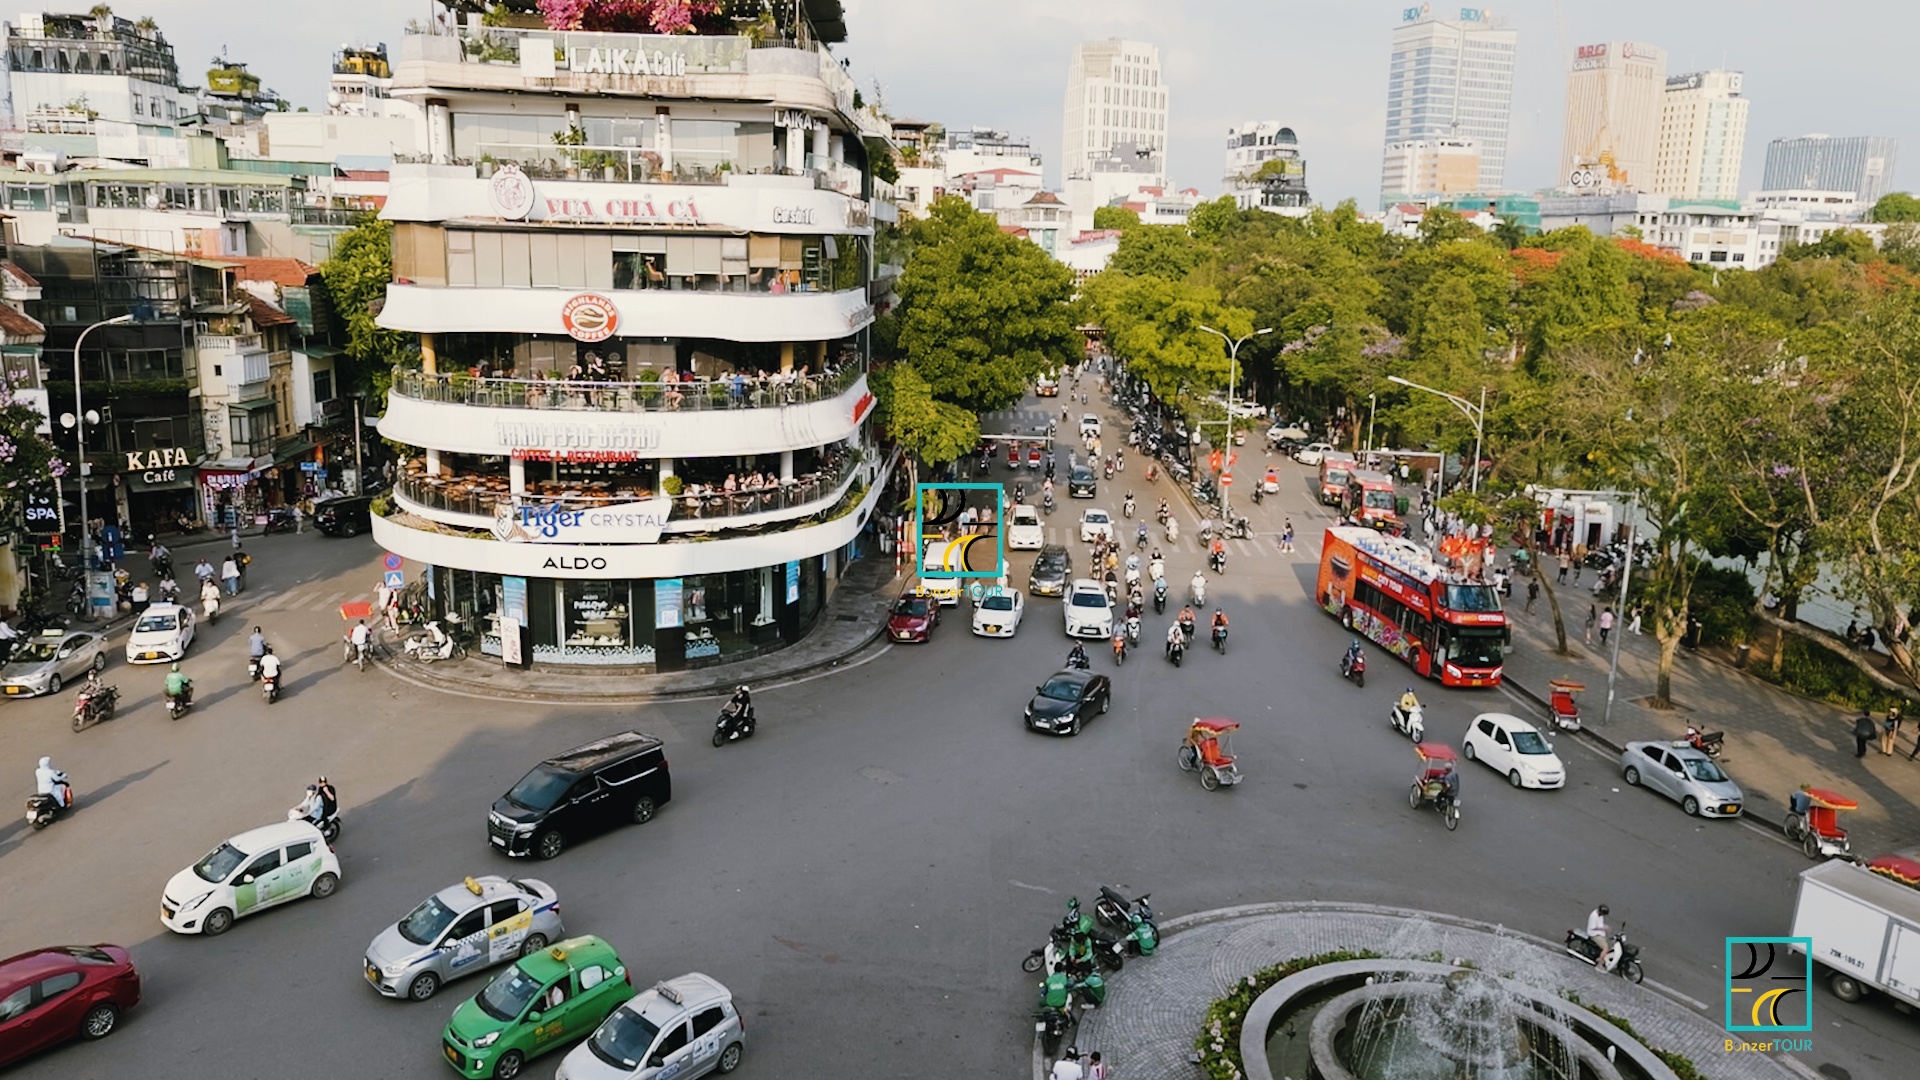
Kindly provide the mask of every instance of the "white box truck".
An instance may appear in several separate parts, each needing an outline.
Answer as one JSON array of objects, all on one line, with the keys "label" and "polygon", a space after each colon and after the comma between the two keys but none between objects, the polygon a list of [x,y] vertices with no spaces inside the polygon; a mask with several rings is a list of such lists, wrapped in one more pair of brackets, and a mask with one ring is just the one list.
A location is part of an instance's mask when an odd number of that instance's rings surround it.
[{"label": "white box truck", "polygon": [[1833,994],[1846,1002],[1858,1001],[1869,989],[1879,991],[1902,1003],[1920,1004],[1920,890],[1847,861],[1829,861],[1802,872],[1790,936],[1809,938],[1817,975],[1824,975]]}]

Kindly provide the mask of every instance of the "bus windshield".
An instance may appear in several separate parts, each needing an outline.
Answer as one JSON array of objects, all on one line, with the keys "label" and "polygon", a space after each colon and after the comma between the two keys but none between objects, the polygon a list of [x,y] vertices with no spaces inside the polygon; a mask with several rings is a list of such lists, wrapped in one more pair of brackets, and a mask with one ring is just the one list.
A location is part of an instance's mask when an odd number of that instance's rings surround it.
[{"label": "bus windshield", "polygon": [[1498,612],[1502,610],[1498,592],[1491,585],[1477,584],[1448,584],[1446,588],[1445,604],[1451,610],[1463,612]]},{"label": "bus windshield", "polygon": [[1496,628],[1470,628],[1462,627],[1454,630],[1447,660],[1457,666],[1467,668],[1483,668],[1501,666],[1504,631]]}]

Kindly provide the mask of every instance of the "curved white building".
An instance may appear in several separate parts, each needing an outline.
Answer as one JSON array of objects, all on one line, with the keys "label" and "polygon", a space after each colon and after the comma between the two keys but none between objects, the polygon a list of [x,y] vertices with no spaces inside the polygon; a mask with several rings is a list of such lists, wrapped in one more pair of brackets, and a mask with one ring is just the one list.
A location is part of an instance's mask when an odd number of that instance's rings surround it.
[{"label": "curved white building", "polygon": [[422,371],[397,371],[380,434],[412,449],[373,535],[390,552],[426,568],[436,611],[480,623],[483,652],[536,662],[675,670],[752,655],[794,641],[809,629],[871,511],[887,472],[865,434],[872,406],[865,373],[873,308],[870,182],[851,80],[820,46],[757,47],[746,37],[616,35],[471,28],[459,36],[408,36],[393,69],[392,95],[422,106],[426,160],[396,164],[382,217],[394,222],[394,276],[379,324],[420,335]]}]

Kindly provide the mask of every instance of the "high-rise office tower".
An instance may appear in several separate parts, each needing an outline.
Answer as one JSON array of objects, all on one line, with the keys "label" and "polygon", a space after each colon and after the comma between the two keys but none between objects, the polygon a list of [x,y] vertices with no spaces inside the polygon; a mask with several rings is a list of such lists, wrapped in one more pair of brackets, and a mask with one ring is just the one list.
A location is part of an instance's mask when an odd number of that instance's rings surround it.
[{"label": "high-rise office tower", "polygon": [[1790,190],[1855,191],[1858,204],[1867,208],[1892,189],[1897,150],[1897,139],[1873,136],[1831,137],[1820,133],[1794,138],[1776,139],[1769,143],[1761,187],[1767,191]]},{"label": "high-rise office tower", "polygon": [[1742,94],[1743,74],[1735,71],[1709,70],[1668,77],[1663,97],[1652,192],[1687,199],[1733,200],[1738,198],[1749,102]]},{"label": "high-rise office tower", "polygon": [[1105,157],[1115,145],[1128,144],[1147,159],[1155,174],[1165,174],[1169,87],[1162,82],[1157,46],[1133,41],[1111,39],[1077,45],[1070,66],[1064,106],[1062,179],[1089,174],[1094,161]]},{"label": "high-rise office tower", "polygon": [[1479,151],[1478,188],[1490,192],[1502,189],[1508,144],[1517,33],[1480,8],[1458,8],[1453,18],[1432,12],[1428,4],[1406,9],[1402,22],[1393,30],[1383,154],[1383,198],[1414,193],[1392,190],[1389,184],[1409,175],[1404,165],[1407,143],[1470,140]]},{"label": "high-rise office tower", "polygon": [[1655,190],[1655,167],[1666,81],[1666,53],[1659,47],[1630,42],[1612,42],[1580,46],[1573,57],[1567,84],[1567,103],[1561,162],[1561,182],[1577,189],[1604,188],[1622,192]]}]

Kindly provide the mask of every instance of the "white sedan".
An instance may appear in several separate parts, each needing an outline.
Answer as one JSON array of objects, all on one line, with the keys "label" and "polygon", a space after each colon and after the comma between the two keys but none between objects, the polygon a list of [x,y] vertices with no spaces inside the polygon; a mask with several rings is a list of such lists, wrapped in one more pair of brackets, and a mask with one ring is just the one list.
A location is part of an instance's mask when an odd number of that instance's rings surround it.
[{"label": "white sedan", "polygon": [[1039,550],[1044,544],[1044,531],[1039,514],[1034,506],[1027,504],[1015,504],[1009,514],[1006,536],[1006,546],[1013,550]]},{"label": "white sedan", "polygon": [[173,662],[182,658],[194,639],[195,622],[192,610],[184,606],[170,603],[157,603],[146,608],[134,625],[126,643],[126,660],[132,664]]},{"label": "white sedan", "polygon": [[1322,442],[1315,442],[1299,448],[1293,454],[1294,459],[1301,464],[1312,466],[1317,466],[1321,464],[1326,453],[1330,452],[1335,449],[1332,445]]},{"label": "white sedan", "polygon": [[1021,622],[1024,611],[1023,595],[1020,591],[1000,588],[988,592],[975,607],[972,618],[972,632],[979,636],[1009,638],[1014,636]]},{"label": "white sedan", "polygon": [[1092,542],[1096,539],[1105,539],[1111,542],[1113,538],[1113,526],[1110,513],[1104,509],[1090,508],[1081,514],[1080,525],[1080,539],[1084,542]]},{"label": "white sedan", "polygon": [[1102,433],[1102,422],[1096,414],[1086,413],[1081,418],[1079,424],[1079,432],[1083,439],[1087,437],[1099,437]]},{"label": "white sedan", "polygon": [[1070,637],[1098,639],[1103,640],[1110,637],[1112,629],[1112,609],[1105,588],[1100,582],[1090,579],[1076,579],[1069,590],[1063,605],[1065,633]]},{"label": "white sedan", "polygon": [[1505,775],[1512,786],[1546,789],[1563,787],[1566,781],[1565,766],[1533,723],[1505,713],[1482,713],[1472,722],[1464,742],[1463,752],[1468,759],[1476,760]]}]

